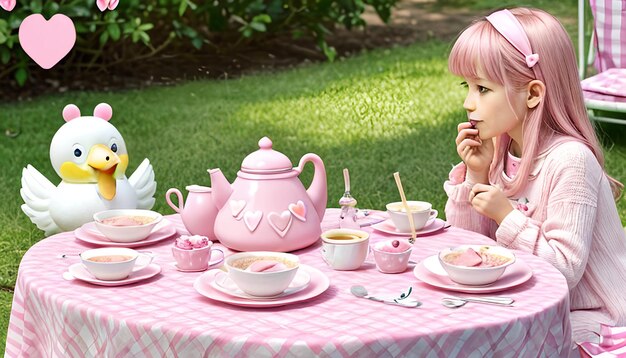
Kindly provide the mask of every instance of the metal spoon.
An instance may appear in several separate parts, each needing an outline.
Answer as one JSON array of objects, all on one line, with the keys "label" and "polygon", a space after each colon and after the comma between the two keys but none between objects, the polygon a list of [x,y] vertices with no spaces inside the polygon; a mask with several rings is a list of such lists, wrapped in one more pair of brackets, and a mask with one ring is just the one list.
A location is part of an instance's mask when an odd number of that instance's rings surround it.
[{"label": "metal spoon", "polygon": [[448,297],[443,297],[442,300],[442,305],[449,308],[456,308],[464,306],[468,302],[480,303],[496,305],[505,306],[511,306],[514,301],[512,298],[505,297],[475,298]]},{"label": "metal spoon", "polygon": [[377,297],[369,295],[367,290],[364,286],[358,285],[353,285],[350,290],[352,294],[358,297],[363,298],[369,299],[374,301],[381,302],[387,304],[396,305],[404,307],[411,308],[417,307],[421,305],[421,302],[414,300],[403,301],[397,302],[394,300],[387,300]]}]

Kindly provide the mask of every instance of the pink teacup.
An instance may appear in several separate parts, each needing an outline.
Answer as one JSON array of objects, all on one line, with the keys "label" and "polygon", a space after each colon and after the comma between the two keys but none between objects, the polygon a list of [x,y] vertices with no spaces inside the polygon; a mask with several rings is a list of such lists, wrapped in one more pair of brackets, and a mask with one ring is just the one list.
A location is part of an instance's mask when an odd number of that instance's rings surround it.
[{"label": "pink teacup", "polygon": [[386,243],[384,241],[373,246],[372,250],[377,268],[381,273],[400,273],[406,271],[412,250],[411,246],[406,250],[402,252],[389,252],[381,250],[382,246]]},{"label": "pink teacup", "polygon": [[177,263],[177,267],[182,270],[195,271],[200,271],[208,269],[209,263],[213,252],[218,251],[222,256],[220,260],[224,258],[224,252],[220,249],[217,248],[211,249],[212,242],[209,242],[208,246],[200,248],[196,248],[189,250],[181,249],[176,246],[172,247],[172,254]]}]

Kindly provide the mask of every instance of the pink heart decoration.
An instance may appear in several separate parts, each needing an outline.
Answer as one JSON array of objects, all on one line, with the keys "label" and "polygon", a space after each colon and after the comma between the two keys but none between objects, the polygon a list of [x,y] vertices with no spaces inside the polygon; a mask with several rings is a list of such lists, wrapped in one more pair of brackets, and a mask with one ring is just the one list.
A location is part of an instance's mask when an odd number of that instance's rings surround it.
[{"label": "pink heart decoration", "polygon": [[246,225],[248,229],[252,232],[257,228],[259,224],[262,217],[262,212],[260,211],[246,211],[243,217]]},{"label": "pink heart decoration", "polygon": [[247,204],[245,200],[231,200],[230,199],[229,204],[231,211],[233,217],[237,218],[246,205]]},{"label": "pink heart decoration", "polygon": [[40,66],[45,69],[49,69],[58,63],[62,58],[66,56],[73,47],[76,39],[76,33],[74,25],[71,19],[65,15],[61,14],[56,14],[48,21],[40,14],[33,14],[25,18],[20,25],[18,34],[20,43],[24,51]]},{"label": "pink heart decoration", "polygon": [[5,10],[10,12],[11,11],[12,11],[16,4],[16,0],[0,0],[0,7],[1,7]]},{"label": "pink heart decoration", "polygon": [[291,203],[288,207],[289,211],[298,219],[303,222],[307,221],[306,220],[306,213],[307,211],[304,202],[300,200],[295,204]]},{"label": "pink heart decoration", "polygon": [[279,214],[274,212],[269,213],[268,218],[271,227],[283,238],[289,229],[292,222],[292,216],[290,211],[286,210]]},{"label": "pink heart decoration", "polygon": [[113,10],[118,6],[119,2],[119,0],[96,0],[96,4],[100,11],[104,11],[108,8],[109,10]]}]

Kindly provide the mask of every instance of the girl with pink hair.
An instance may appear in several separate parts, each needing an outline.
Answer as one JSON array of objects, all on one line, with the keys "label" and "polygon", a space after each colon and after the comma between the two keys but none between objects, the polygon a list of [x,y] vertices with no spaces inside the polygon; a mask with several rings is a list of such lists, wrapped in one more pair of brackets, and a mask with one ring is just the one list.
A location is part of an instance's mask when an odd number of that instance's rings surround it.
[{"label": "girl with pink hair", "polygon": [[451,224],[490,236],[501,246],[532,253],[548,261],[564,274],[570,290],[570,318],[574,342],[597,341],[601,325],[626,325],[626,237],[614,201],[620,196],[623,185],[605,173],[603,153],[585,109],[572,43],[559,21],[550,14],[537,9],[517,8],[498,11],[474,23],[461,33],[450,53],[449,68],[452,73],[464,78],[468,93],[463,105],[467,112],[468,120],[458,124],[457,151],[463,162],[452,169],[444,187],[447,194],[446,217]]}]

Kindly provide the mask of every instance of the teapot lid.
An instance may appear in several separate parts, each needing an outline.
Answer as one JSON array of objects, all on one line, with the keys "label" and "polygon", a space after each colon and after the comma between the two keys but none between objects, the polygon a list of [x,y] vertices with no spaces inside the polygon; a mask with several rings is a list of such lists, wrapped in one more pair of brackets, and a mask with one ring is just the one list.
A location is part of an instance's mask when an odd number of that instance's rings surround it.
[{"label": "teapot lid", "polygon": [[289,172],[293,170],[291,162],[287,156],[282,153],[272,149],[272,142],[268,137],[264,137],[259,140],[258,144],[260,149],[250,154],[243,160],[241,168],[242,171],[247,173],[262,174],[271,174]]}]

